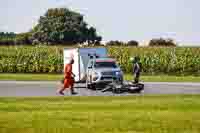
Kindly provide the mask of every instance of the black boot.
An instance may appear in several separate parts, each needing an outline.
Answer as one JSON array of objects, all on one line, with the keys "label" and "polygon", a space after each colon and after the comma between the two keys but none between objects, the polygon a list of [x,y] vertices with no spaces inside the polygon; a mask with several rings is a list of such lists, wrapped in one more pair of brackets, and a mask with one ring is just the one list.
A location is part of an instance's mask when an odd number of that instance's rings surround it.
[{"label": "black boot", "polygon": [[74,91],[74,88],[69,89],[71,90],[71,95],[75,95],[78,94],[78,93]]}]

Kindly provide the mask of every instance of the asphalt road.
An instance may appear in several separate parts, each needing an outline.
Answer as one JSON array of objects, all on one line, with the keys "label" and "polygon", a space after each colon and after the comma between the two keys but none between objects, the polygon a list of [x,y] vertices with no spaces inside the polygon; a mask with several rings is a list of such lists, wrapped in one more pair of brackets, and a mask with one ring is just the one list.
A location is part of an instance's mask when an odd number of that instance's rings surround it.
[{"label": "asphalt road", "polygon": [[[145,82],[144,85],[144,91],[140,94],[134,94],[126,93],[118,94],[114,94],[111,92],[106,92],[104,93],[100,91],[95,91],[86,89],[84,84],[79,84],[75,85],[75,89],[77,93],[79,94],[75,96],[111,96],[116,95],[114,96],[129,95],[135,95],[160,94],[200,94],[200,83],[176,83],[156,82]],[[34,82],[30,81],[0,81],[0,97],[16,97],[20,96],[25,97],[30,97],[57,96],[61,96],[55,93],[59,85],[59,82],[51,82],[47,81],[43,82],[35,81]],[[65,94],[66,96],[70,96],[70,92],[66,90]]]}]

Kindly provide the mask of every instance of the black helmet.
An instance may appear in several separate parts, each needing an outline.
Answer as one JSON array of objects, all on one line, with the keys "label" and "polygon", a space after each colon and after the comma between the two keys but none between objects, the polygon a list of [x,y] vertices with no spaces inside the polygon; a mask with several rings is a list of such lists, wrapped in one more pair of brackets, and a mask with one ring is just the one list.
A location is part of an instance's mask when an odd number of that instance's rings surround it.
[{"label": "black helmet", "polygon": [[140,57],[138,56],[137,55],[134,59],[134,62],[136,62],[140,61]]}]

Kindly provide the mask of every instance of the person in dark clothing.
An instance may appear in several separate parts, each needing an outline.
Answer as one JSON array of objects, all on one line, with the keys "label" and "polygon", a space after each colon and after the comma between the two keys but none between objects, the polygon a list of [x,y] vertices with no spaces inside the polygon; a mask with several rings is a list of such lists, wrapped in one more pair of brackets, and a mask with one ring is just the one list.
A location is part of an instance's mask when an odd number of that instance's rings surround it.
[{"label": "person in dark clothing", "polygon": [[137,56],[136,56],[133,61],[133,71],[134,83],[137,83],[135,84],[139,83],[140,76],[142,69],[142,65],[140,61],[140,58]]}]

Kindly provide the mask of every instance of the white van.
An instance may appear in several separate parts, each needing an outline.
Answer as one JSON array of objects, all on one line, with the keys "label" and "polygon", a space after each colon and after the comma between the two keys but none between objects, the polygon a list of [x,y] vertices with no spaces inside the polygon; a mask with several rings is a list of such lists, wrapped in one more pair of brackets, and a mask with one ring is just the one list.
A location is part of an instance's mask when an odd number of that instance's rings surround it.
[{"label": "white van", "polygon": [[107,52],[106,48],[64,48],[64,66],[68,63],[71,57],[73,56],[74,60],[73,69],[73,73],[74,73],[76,77],[75,78],[75,82],[77,82],[86,81],[87,69],[88,63],[90,59],[91,55],[95,55],[99,57],[107,57]]}]

